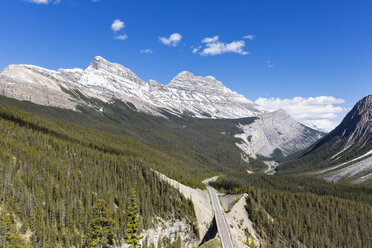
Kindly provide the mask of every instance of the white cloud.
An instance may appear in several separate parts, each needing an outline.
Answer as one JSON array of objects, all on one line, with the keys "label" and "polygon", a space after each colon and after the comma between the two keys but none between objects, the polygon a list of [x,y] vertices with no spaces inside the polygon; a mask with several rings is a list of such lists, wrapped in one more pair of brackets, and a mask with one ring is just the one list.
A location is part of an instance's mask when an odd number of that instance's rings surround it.
[{"label": "white cloud", "polygon": [[217,35],[215,36],[210,38],[208,37],[204,38],[201,42],[203,43],[207,43],[216,42],[219,38],[219,36]]},{"label": "white cloud", "polygon": [[241,40],[239,41],[233,41],[230,43],[225,43],[218,41],[207,43],[205,48],[199,53],[204,56],[211,55],[218,55],[231,52],[232,53],[236,53],[241,55],[245,55],[250,53],[248,52],[243,50],[244,45],[245,47],[245,42]]},{"label": "white cloud", "polygon": [[[114,38],[120,40],[126,40],[128,38],[127,34],[125,34],[122,30],[124,27],[125,29],[125,23],[119,19],[115,19],[117,20],[114,20],[111,26],[111,27],[114,32]],[[92,0],[96,2],[98,1],[96,0]]]},{"label": "white cloud", "polygon": [[114,21],[111,26],[112,30],[116,32],[119,31],[125,27],[125,23],[122,21],[118,19],[114,20]]},{"label": "white cloud", "polygon": [[115,39],[122,40],[126,40],[128,36],[125,34],[121,34],[123,35],[119,35],[115,36]]},{"label": "white cloud", "polygon": [[205,56],[210,55],[217,55],[227,53],[236,53],[241,55],[245,55],[250,53],[248,52],[243,50],[244,45],[245,47],[245,43],[243,40],[233,41],[229,43],[226,43],[219,41],[219,36],[217,35],[213,37],[207,37],[202,40],[201,43],[205,43],[205,47],[202,49],[202,46],[197,47],[193,49],[193,53],[197,53],[201,49],[203,50],[198,54]]},{"label": "white cloud", "polygon": [[340,118],[340,114],[344,113],[348,110],[340,106],[334,106],[344,103],[344,99],[338,99],[332,96],[319,96],[317,97],[311,97],[307,98],[299,97],[295,97],[291,99],[269,98],[258,98],[255,103],[269,110],[273,110],[282,109],[288,112],[288,114],[298,121],[306,125],[327,131],[329,131],[336,127]]},{"label": "white cloud", "polygon": [[328,132],[334,129],[337,125],[337,123],[336,122],[325,119],[320,119],[318,120],[306,120],[302,121],[302,123],[314,129],[317,129],[326,132]]},{"label": "white cloud", "polygon": [[154,52],[150,49],[142,49],[144,50],[140,50],[140,53],[148,54],[152,54]]},{"label": "white cloud", "polygon": [[243,39],[245,39],[254,40],[255,36],[254,34],[250,34],[243,37]]},{"label": "white cloud", "polygon": [[159,37],[159,39],[164,45],[173,46],[177,46],[180,42],[182,38],[182,35],[178,33],[175,33],[171,34],[168,38],[164,37]]}]

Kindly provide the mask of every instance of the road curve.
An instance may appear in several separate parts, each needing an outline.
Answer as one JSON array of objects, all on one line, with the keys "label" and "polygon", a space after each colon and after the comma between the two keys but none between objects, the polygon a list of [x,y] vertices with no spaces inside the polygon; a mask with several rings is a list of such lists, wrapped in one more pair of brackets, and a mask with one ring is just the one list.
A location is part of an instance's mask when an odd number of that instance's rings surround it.
[{"label": "road curve", "polygon": [[208,184],[208,180],[203,181],[203,182],[209,191],[212,200],[212,204],[214,209],[218,232],[220,237],[221,243],[223,248],[232,248],[234,247],[230,232],[227,221],[220,203],[218,197],[216,190],[211,186]]}]

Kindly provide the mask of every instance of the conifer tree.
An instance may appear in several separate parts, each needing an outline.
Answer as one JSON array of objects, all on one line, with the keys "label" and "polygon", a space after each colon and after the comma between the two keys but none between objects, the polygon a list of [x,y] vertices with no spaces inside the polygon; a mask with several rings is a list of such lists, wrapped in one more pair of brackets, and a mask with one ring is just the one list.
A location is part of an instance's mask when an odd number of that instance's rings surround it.
[{"label": "conifer tree", "polygon": [[93,217],[89,225],[89,231],[87,236],[87,240],[85,245],[88,247],[96,247],[103,248],[110,247],[114,244],[116,237],[115,232],[118,229],[117,224],[112,217],[112,213],[107,207],[106,203],[103,199],[99,199],[93,207]]},{"label": "conifer tree", "polygon": [[138,215],[138,207],[136,203],[136,193],[134,188],[132,188],[131,191],[131,195],[127,212],[128,218],[127,226],[126,227],[125,242],[130,245],[131,248],[141,247],[140,246],[139,241],[142,237],[138,235],[138,228],[139,224]]},{"label": "conifer tree", "polygon": [[0,247],[16,248],[20,248],[25,247],[24,243],[21,239],[16,230],[16,228],[13,220],[11,216],[0,213]]}]

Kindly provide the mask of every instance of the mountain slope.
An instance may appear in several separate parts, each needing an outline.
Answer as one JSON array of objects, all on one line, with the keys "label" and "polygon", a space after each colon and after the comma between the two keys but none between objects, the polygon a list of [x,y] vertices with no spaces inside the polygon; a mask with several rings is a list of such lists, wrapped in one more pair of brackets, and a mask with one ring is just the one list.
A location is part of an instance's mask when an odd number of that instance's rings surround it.
[{"label": "mountain slope", "polygon": [[167,163],[154,163],[159,166],[155,169],[178,181],[193,187],[201,186],[202,177],[211,176],[229,169],[251,169],[249,164],[240,158],[241,151],[235,144],[238,140],[232,136],[240,131],[236,125],[238,122],[245,123],[250,123],[253,118],[235,119],[210,119],[182,118],[170,115],[166,118],[151,115],[134,110],[123,102],[117,101],[113,104],[100,103],[105,110],[101,111],[85,106],[79,106],[79,111],[75,111],[46,106],[38,105],[28,102],[0,96],[0,106],[14,107],[51,120],[83,126],[120,136],[128,137],[138,142],[143,143],[160,152],[169,155],[174,158],[164,156],[163,160]]},{"label": "mountain slope", "polygon": [[361,182],[372,179],[372,164],[371,160],[372,150],[372,95],[368,95],[359,101],[336,128],[331,132],[325,136],[312,146],[304,151],[298,158],[277,167],[284,172],[298,171],[314,171],[314,175],[317,175],[331,181],[350,180],[354,182]]},{"label": "mountain slope", "polygon": [[150,169],[169,163],[173,164],[182,163],[182,160],[157,151],[145,145],[126,138],[79,126],[49,120],[11,108],[0,107],[0,148],[0,215],[9,214],[17,220],[17,228],[29,234],[27,238],[32,247],[81,247],[85,237],[90,230],[89,223],[92,218],[92,206],[100,199],[104,199],[113,213],[113,217],[119,226],[115,232],[118,243],[122,243],[127,220],[126,212],[129,201],[131,187],[136,188],[140,218],[140,231],[162,225],[181,221],[188,229],[183,233],[193,240],[197,233],[195,227],[195,215],[192,203]]},{"label": "mountain slope", "polygon": [[[257,105],[239,94],[227,88],[213,77],[209,76],[205,77],[196,76],[189,72],[180,72],[168,85],[162,85],[152,80],[148,83],[142,80],[130,70],[119,64],[109,62],[98,55],[85,70],[79,69],[61,69],[54,71],[30,65],[10,65],[0,73],[0,94],[21,100],[31,101],[38,104],[79,111],[83,108],[91,108],[106,115],[109,113],[122,120],[124,116],[118,116],[121,110],[116,107],[117,103],[123,107],[138,112],[162,117],[166,119],[182,118],[223,119],[232,119],[252,117],[257,118],[252,127],[248,124],[236,123],[234,129],[238,128],[239,131],[231,134],[240,140],[234,142],[241,150],[240,155],[243,159],[261,157],[272,159],[290,154],[306,147],[315,142],[322,134],[296,122],[284,111],[270,112]],[[125,117],[127,121],[134,121]],[[247,130],[254,130],[253,134]],[[251,142],[249,137],[254,137]]]},{"label": "mountain slope", "polygon": [[234,136],[243,140],[244,141],[236,144],[247,154],[252,157],[260,157],[278,159],[308,147],[310,145],[317,141],[323,134],[299,123],[294,120],[283,110],[278,110],[271,113],[265,113],[259,116],[252,124],[244,125],[240,124],[239,126],[244,132]]}]

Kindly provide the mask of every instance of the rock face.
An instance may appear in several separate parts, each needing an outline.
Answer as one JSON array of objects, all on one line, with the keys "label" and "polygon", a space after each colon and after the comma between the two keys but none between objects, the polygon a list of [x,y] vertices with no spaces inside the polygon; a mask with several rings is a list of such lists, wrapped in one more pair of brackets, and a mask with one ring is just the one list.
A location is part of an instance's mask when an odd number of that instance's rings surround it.
[{"label": "rock face", "polygon": [[322,134],[297,122],[293,119],[283,110],[277,110],[277,111],[261,114],[257,120],[255,120],[253,124],[245,125],[238,125],[243,131],[243,133],[235,135],[237,138],[241,138],[243,142],[237,144],[245,153],[251,157],[255,157],[258,155],[269,158],[285,156],[306,148],[321,138]]},{"label": "rock face", "polygon": [[362,146],[364,146],[371,141],[372,137],[372,95],[368,95],[357,103],[353,108],[346,116],[338,127],[334,128],[336,129],[330,133],[328,139],[338,136],[341,140],[346,141],[345,147],[350,147],[355,144]]},{"label": "rock face", "polygon": [[258,117],[259,119],[251,126],[246,125],[239,126],[244,133],[237,136],[245,142],[237,144],[245,154],[252,156],[256,155],[269,156],[278,149],[285,155],[311,145],[319,136],[320,132],[314,133],[308,128],[296,122],[283,111],[270,112],[252,102],[243,96],[225,87],[221,82],[210,76],[204,77],[196,76],[186,71],[179,73],[168,85],[163,85],[152,80],[148,83],[142,80],[130,70],[119,64],[109,62],[101,57],[97,56],[86,69],[61,69],[57,71],[49,70],[30,65],[10,65],[0,73],[0,94],[21,100],[25,100],[44,105],[76,110],[78,105],[92,106],[98,110],[103,108],[93,104],[99,104],[91,99],[98,99],[109,104],[116,99],[133,104],[138,111],[142,111],[153,115],[164,116],[164,111],[180,116],[185,115],[201,118],[227,118],[231,119],[247,117]]},{"label": "rock face", "polygon": [[[173,242],[179,238],[182,240],[183,247],[195,247],[196,244],[195,239],[195,235],[193,234],[192,227],[188,221],[184,220],[180,221],[180,220],[165,221],[160,219],[155,219],[155,228],[150,229],[145,231],[141,233],[141,237],[143,237],[140,242],[143,247],[147,241],[148,246],[152,244],[155,248],[159,248],[158,241],[167,238]],[[129,248],[129,245],[123,245],[122,248]]]},{"label": "rock face", "polygon": [[213,210],[210,199],[209,194],[206,190],[196,189],[191,188],[165,176],[164,174],[157,172],[160,178],[165,181],[176,189],[181,193],[188,199],[190,199],[193,203],[194,208],[196,216],[199,233],[200,243],[207,232],[209,227],[212,222],[213,218]]},{"label": "rock face", "polygon": [[230,205],[228,206],[224,207],[226,219],[230,228],[231,234],[235,244],[235,247],[249,247],[243,244],[248,240],[254,242],[256,246],[261,246],[260,238],[256,230],[255,231],[255,226],[249,218],[246,208],[248,195],[246,193],[241,195],[221,195],[219,198],[222,205]]}]

